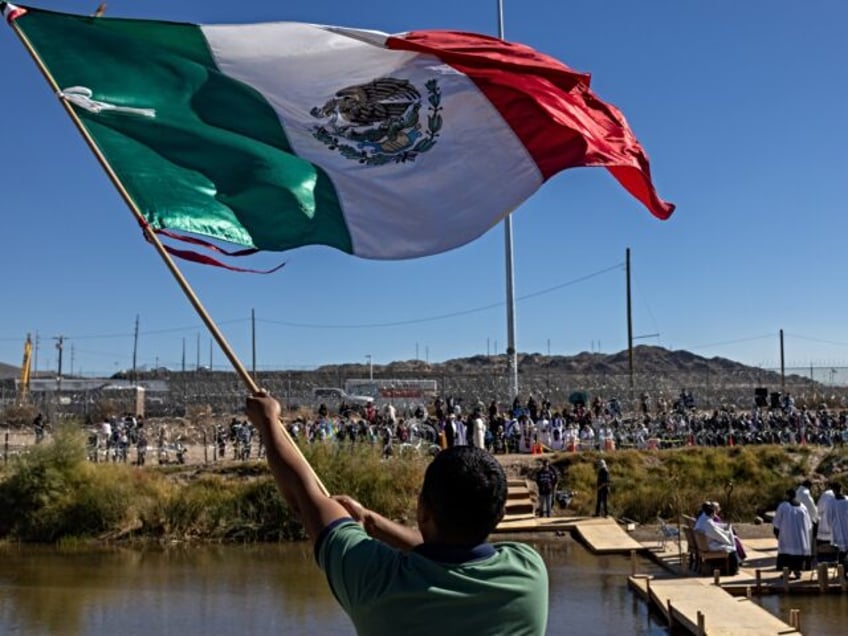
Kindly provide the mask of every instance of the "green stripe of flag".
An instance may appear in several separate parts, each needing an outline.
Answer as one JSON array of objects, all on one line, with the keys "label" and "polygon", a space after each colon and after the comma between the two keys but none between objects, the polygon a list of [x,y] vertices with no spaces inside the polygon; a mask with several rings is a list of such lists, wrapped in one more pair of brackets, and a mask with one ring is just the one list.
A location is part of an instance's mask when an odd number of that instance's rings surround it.
[{"label": "green stripe of flag", "polygon": [[[91,99],[118,107],[95,114],[77,106],[79,116],[137,205],[153,227],[191,232],[265,250],[283,250],[307,244],[325,244],[352,253],[351,239],[332,183],[324,171],[294,155],[278,116],[259,92],[219,72],[201,30],[193,25],[135,20],[86,18],[30,9],[17,23],[37,51],[62,90],[78,85],[92,90]],[[154,109],[153,117],[119,108]]]}]

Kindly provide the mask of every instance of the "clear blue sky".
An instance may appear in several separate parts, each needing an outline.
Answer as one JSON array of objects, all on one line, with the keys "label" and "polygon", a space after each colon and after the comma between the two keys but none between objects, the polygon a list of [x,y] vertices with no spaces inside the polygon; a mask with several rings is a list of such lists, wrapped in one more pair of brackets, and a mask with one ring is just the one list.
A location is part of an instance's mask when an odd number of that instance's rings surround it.
[{"label": "clear blue sky", "polygon": [[[778,330],[784,329],[787,365],[848,365],[848,296],[845,292],[848,182],[848,89],[843,68],[848,57],[848,3],[843,0],[744,2],[736,0],[505,0],[506,38],[529,45],[591,75],[596,94],[621,108],[649,154],[659,194],[679,207],[669,222],[657,221],[601,169],[575,169],[558,174],[514,214],[518,351],[572,355],[581,351],[615,352],[627,348],[624,249],[632,249],[634,334],[643,342],[766,366],[779,364]],[[185,341],[189,365],[195,364],[199,334],[201,364],[209,364],[210,338],[154,250],[145,243],[135,223],[10,29],[1,25],[3,127],[0,145],[0,270],[0,361],[19,365],[27,332],[40,334],[38,369],[57,368],[53,336],[66,336],[64,373],[105,374],[131,365],[134,321],[140,315],[139,365],[179,367]],[[289,263],[271,277],[237,274],[186,263],[182,269],[246,366],[251,364],[250,313],[255,309],[259,368],[296,368],[336,362],[386,362],[417,357],[431,361],[504,350],[506,343],[504,241],[502,224],[475,242],[445,254],[410,261],[370,262],[318,246],[258,257],[255,266]],[[106,15],[207,23],[291,20],[367,28],[391,32],[439,27],[496,34],[495,0],[430,0],[426,2],[311,0],[307,2],[110,0]],[[36,6],[78,13],[93,13],[98,1],[42,1]],[[211,356],[215,368],[227,368],[216,346]]]}]

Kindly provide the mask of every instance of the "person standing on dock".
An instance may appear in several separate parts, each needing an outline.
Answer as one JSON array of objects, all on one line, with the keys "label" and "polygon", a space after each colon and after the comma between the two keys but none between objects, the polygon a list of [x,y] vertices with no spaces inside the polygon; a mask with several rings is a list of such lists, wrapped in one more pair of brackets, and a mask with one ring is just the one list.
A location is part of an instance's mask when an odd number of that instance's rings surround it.
[{"label": "person standing on dock", "polygon": [[774,533],[778,540],[777,569],[790,568],[793,578],[799,579],[805,562],[811,554],[812,521],[807,510],[797,499],[795,489],[791,488],[785,492],[785,500],[778,506],[773,521]]},{"label": "person standing on dock", "polygon": [[558,476],[556,470],[550,465],[550,461],[544,457],[542,464],[535,477],[537,488],[539,507],[538,513],[540,517],[550,517],[551,513],[554,494],[558,480]]},{"label": "person standing on dock", "polygon": [[601,510],[603,510],[603,516],[608,517],[608,498],[610,487],[610,474],[606,463],[604,459],[598,460],[597,483],[597,493],[595,515],[597,517],[601,516]]},{"label": "person standing on dock", "polygon": [[817,543],[831,544],[832,530],[829,519],[830,509],[833,503],[835,497],[834,488],[834,483],[829,483],[826,489],[821,494],[816,505],[819,519],[819,524],[816,536]]},{"label": "person standing on dock", "polygon": [[[843,565],[844,568],[848,569],[848,499],[843,492],[842,487],[840,483],[834,482],[831,486],[834,497],[828,509],[827,517],[831,532],[831,542],[837,551],[837,562]],[[848,579],[848,570],[845,574],[846,581]]]},{"label": "person standing on dock", "polygon": [[795,495],[798,500],[807,511],[810,517],[812,523],[811,536],[811,555],[805,558],[804,569],[808,570],[812,568],[812,561],[816,553],[815,549],[816,545],[815,538],[817,533],[819,518],[817,507],[814,499],[811,493],[812,483],[810,479],[806,479],[796,488]]}]

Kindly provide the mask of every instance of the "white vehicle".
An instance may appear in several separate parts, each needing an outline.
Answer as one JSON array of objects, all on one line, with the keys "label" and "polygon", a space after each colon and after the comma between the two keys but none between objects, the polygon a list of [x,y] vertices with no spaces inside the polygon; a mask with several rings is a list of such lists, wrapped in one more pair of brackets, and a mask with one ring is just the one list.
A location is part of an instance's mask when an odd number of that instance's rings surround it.
[{"label": "white vehicle", "polygon": [[418,404],[426,404],[438,395],[438,389],[436,380],[410,379],[350,379],[345,382],[345,390],[350,393],[372,396],[378,404],[390,403],[400,407],[413,407]]},{"label": "white vehicle", "polygon": [[348,394],[344,389],[335,387],[321,387],[313,389],[313,396],[316,402],[333,403],[342,403],[359,406],[366,406],[374,402],[374,398],[368,396]]}]

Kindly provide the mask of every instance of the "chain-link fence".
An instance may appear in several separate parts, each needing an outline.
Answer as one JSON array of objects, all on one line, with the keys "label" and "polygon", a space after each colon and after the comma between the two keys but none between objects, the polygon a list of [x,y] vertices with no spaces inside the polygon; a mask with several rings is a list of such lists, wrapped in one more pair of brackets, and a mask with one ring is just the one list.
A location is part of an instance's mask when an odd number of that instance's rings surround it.
[{"label": "chain-link fence", "polygon": [[[848,376],[848,368],[815,367],[804,369],[787,369],[782,376],[778,370],[744,368],[730,373],[717,373],[707,365],[700,372],[672,373],[633,373],[606,372],[580,373],[560,368],[555,369],[535,367],[519,369],[519,399],[525,401],[530,397],[549,400],[555,408],[562,408],[579,394],[590,400],[598,397],[604,402],[617,398],[625,411],[641,411],[644,403],[651,412],[673,408],[683,390],[691,394],[698,409],[709,410],[723,407],[750,408],[758,397],[768,406],[785,394],[793,395],[796,405],[817,408],[824,404],[834,408],[848,407],[848,388],[840,382]],[[145,415],[150,416],[184,415],[191,407],[208,406],[216,413],[237,413],[243,409],[246,389],[236,374],[231,372],[192,371],[170,373],[156,384],[161,390],[147,390],[145,396]],[[438,394],[469,404],[497,402],[504,407],[512,403],[510,376],[505,367],[482,370],[458,369],[393,371],[389,374],[373,369],[374,382],[390,386],[392,380],[435,379]],[[261,372],[256,381],[290,408],[317,406],[312,390],[318,387],[343,387],[346,380],[362,377],[360,368],[349,371],[341,367],[328,370]],[[114,395],[101,390],[71,392],[44,391],[30,394],[30,401],[51,418],[72,415],[94,420],[108,411],[121,413],[133,410],[132,405],[119,403]],[[0,409],[14,404],[17,396],[14,381],[0,382]]]}]

